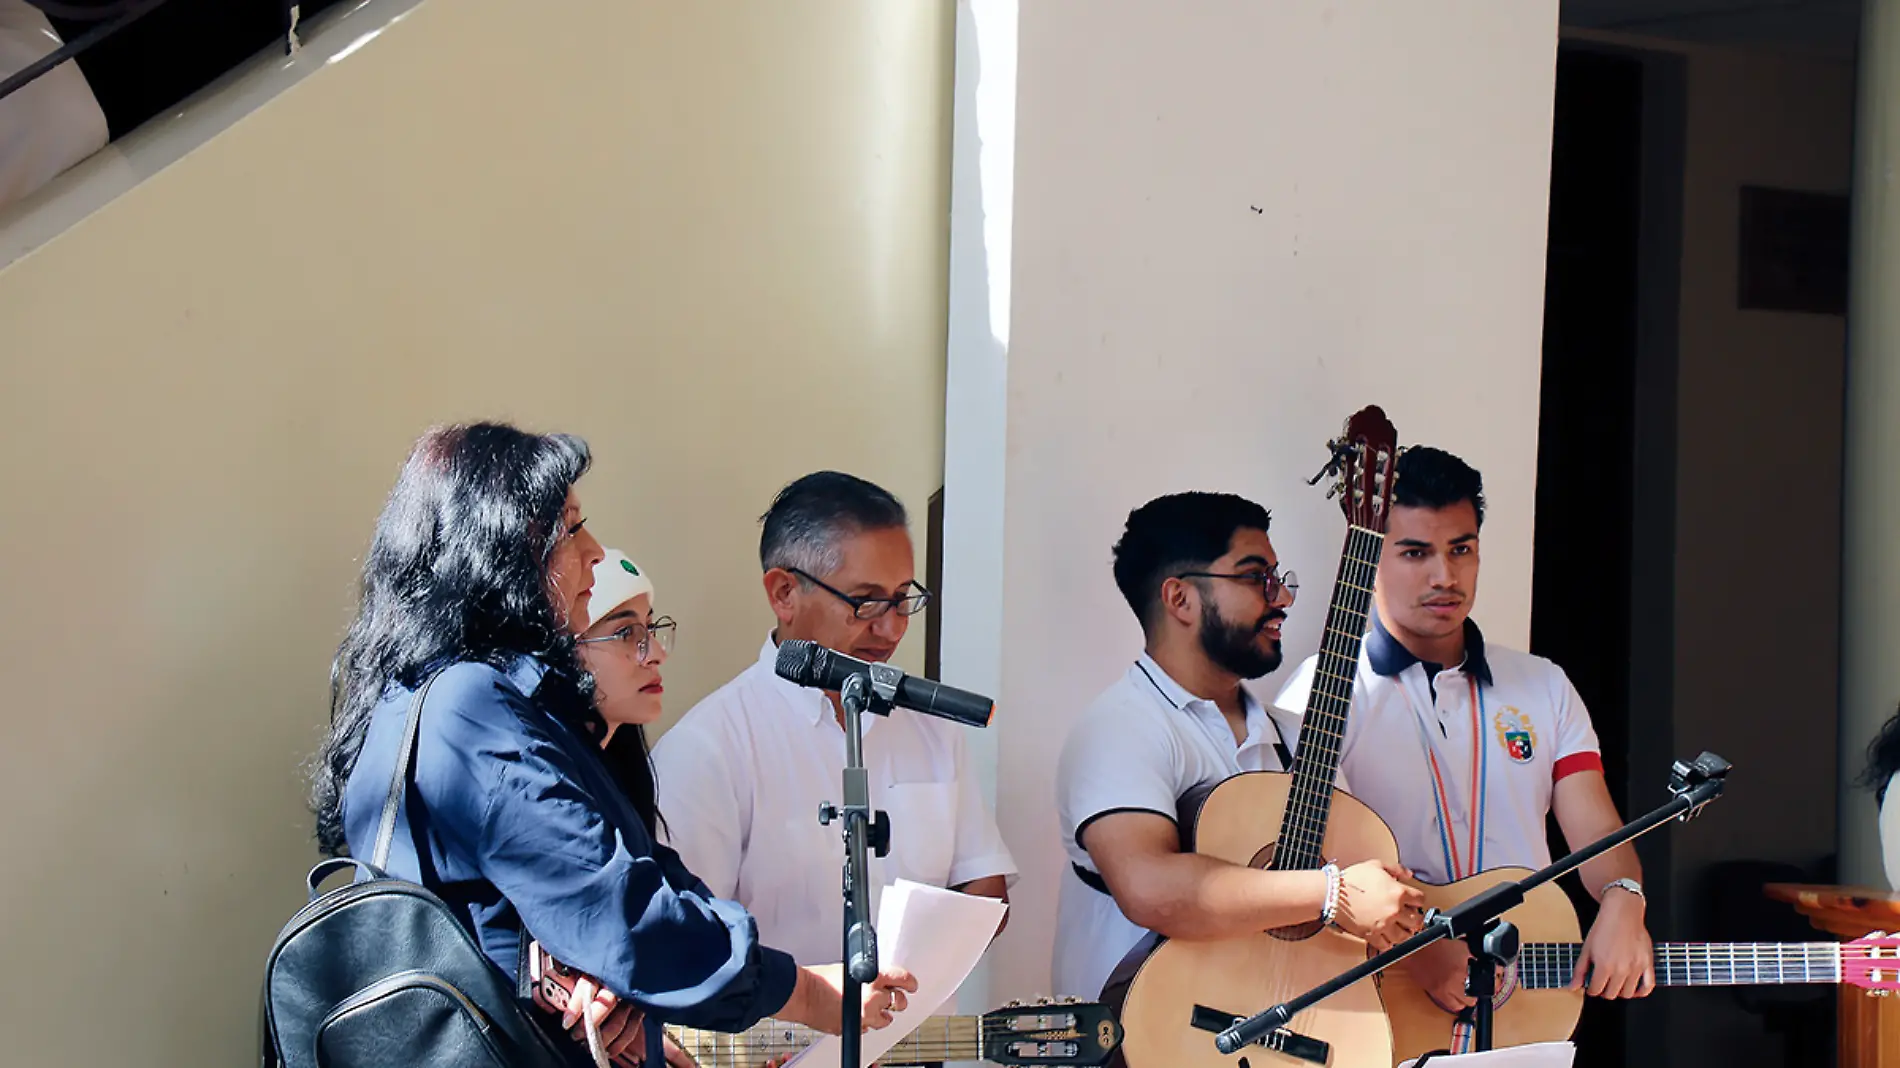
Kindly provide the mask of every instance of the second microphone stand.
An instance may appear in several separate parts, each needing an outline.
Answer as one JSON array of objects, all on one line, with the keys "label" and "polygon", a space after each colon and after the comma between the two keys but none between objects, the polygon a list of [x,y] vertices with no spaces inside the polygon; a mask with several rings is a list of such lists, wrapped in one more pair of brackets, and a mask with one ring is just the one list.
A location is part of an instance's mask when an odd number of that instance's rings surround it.
[{"label": "second microphone stand", "polygon": [[845,847],[843,878],[844,933],[843,938],[843,1016],[841,1066],[855,1068],[862,1064],[862,985],[876,981],[879,971],[877,940],[869,910],[870,886],[867,865],[867,847],[881,858],[889,853],[890,827],[886,814],[872,810],[862,752],[862,716],[866,713],[888,716],[892,710],[897,678],[878,680],[877,664],[870,672],[855,674],[846,679],[840,691],[846,741],[842,807],[826,802],[820,805],[819,820],[825,825],[842,818]]}]

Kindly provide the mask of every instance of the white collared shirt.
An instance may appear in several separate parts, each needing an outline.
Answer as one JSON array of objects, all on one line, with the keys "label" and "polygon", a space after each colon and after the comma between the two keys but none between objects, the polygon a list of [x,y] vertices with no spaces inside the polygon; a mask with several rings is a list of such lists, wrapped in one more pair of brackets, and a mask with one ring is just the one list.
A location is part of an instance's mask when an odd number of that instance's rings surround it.
[{"label": "white collared shirt", "polygon": [[[1384,820],[1395,834],[1402,863],[1426,883],[1445,884],[1483,870],[1507,866],[1541,869],[1550,863],[1547,829],[1555,782],[1577,771],[1602,770],[1597,739],[1582,700],[1562,669],[1543,657],[1486,644],[1475,624],[1466,624],[1466,662],[1428,675],[1426,666],[1394,640],[1375,619],[1361,650],[1340,758],[1342,774],[1354,784],[1351,792]],[[1280,710],[1304,712],[1318,658],[1304,661],[1274,700]],[[1482,825],[1481,842],[1472,841],[1474,821]]]},{"label": "white collared shirt", "polygon": [[[1056,771],[1057,806],[1064,850],[1070,863],[1094,873],[1094,863],[1078,839],[1093,820],[1120,811],[1147,811],[1178,822],[1178,802],[1192,790],[1246,771],[1283,771],[1275,743],[1294,746],[1299,717],[1268,713],[1244,687],[1247,735],[1237,746],[1229,723],[1214,701],[1193,697],[1144,653],[1123,677],[1089,704],[1068,735]],[[1061,994],[1095,998],[1121,959],[1150,933],[1127,918],[1110,896],[1087,885],[1072,867],[1062,875],[1053,967],[1054,989]]]},{"label": "white collared shirt", "polygon": [[[794,684],[775,674],[776,644],[768,637],[757,662],[694,707],[661,737],[654,750],[665,839],[717,896],[739,901],[757,920],[762,943],[785,951],[806,966],[842,959],[842,824],[817,821],[821,802],[841,803],[846,737],[824,692]],[[864,758],[873,807],[889,814],[892,845],[888,857],[867,856],[874,915],[880,890],[898,877],[945,888],[1000,874],[1013,881],[1017,871],[989,809],[969,774],[961,726],[899,708],[888,717],[863,717]]]}]

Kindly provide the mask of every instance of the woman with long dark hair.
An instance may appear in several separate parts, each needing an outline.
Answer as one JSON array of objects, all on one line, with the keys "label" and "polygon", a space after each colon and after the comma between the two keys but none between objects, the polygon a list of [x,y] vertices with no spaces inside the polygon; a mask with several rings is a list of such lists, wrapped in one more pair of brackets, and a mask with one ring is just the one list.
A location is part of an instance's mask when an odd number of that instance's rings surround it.
[{"label": "woman with long dark hair", "polygon": [[1867,749],[1867,765],[1860,779],[1860,784],[1873,791],[1879,811],[1879,823],[1884,869],[1890,886],[1900,890],[1900,796],[1891,789],[1895,776],[1900,773],[1900,711],[1896,711],[1884,724]]},{"label": "woman with long dark hair", "polygon": [[[736,903],[715,899],[651,833],[657,817],[652,785],[625,789],[600,758],[607,727],[594,705],[594,681],[578,659],[571,629],[587,618],[594,566],[604,555],[585,525],[573,487],[591,463],[587,445],[573,436],[534,435],[497,423],[433,429],[413,449],[379,520],[363,569],[360,607],[334,667],[332,726],[319,754],[314,789],[319,844],[328,852],[367,856],[396,761],[410,698],[431,677],[415,749],[415,766],[388,864],[388,874],[427,885],[460,915],[494,965],[512,979],[530,940],[604,989],[598,999],[581,996],[612,1052],[637,1051],[654,1067],[665,1057],[661,1028],[639,1026],[641,1019],[736,1032],[770,1015],[836,1033],[842,1022],[840,970],[798,968],[787,954],[759,945],[754,920]],[[864,989],[864,1021],[885,1026],[916,982],[894,969]],[[572,1044],[574,1064],[591,1063],[585,1046]],[[573,1027],[581,1005],[562,1024]]]}]

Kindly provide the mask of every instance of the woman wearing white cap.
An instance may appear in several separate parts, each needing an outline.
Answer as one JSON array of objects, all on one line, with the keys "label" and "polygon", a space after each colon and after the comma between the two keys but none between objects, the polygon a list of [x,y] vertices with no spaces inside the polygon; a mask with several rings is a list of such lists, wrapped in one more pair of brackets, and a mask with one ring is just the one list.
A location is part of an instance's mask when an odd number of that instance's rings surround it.
[{"label": "woman wearing white cap", "polygon": [[576,642],[584,665],[596,680],[596,707],[609,726],[608,749],[614,751],[613,741],[623,735],[640,735],[640,762],[645,765],[644,726],[657,720],[662,710],[663,685],[660,669],[671,649],[677,625],[669,617],[654,618],[652,605],[654,588],[650,578],[622,552],[606,549],[603,560],[594,567],[589,623]]},{"label": "woman wearing white cap", "polygon": [[[678,625],[669,617],[654,617],[654,586],[649,576],[623,553],[608,548],[594,569],[587,627],[575,641],[583,665],[595,680],[595,707],[609,728],[602,742],[604,761],[624,790],[633,796],[654,796],[653,773],[644,727],[660,717],[664,690],[660,669],[672,647]],[[580,1002],[603,997],[611,1004],[613,999],[601,992],[591,977],[584,977],[576,987]],[[669,1066],[694,1063],[668,1039],[666,1055]],[[905,1005],[901,990],[890,995],[896,1009]],[[774,1068],[791,1058],[784,1056],[767,1061],[767,1068]]]}]

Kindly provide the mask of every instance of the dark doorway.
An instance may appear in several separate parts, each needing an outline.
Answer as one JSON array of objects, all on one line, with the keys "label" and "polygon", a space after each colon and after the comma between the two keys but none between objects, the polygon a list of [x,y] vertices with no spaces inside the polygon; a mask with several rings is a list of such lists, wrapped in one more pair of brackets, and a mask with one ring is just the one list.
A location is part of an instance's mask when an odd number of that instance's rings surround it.
[{"label": "dark doorway", "polygon": [[[1647,789],[1631,790],[1633,765],[1646,780],[1659,772],[1632,733],[1634,674],[1652,669],[1632,625],[1638,615],[1651,610],[1633,577],[1644,548],[1636,532],[1646,486],[1639,484],[1638,461],[1644,371],[1659,354],[1645,349],[1645,294],[1665,298],[1673,331],[1675,263],[1656,263],[1645,249],[1646,171],[1660,162],[1645,155],[1647,63],[1641,56],[1566,45],[1559,50],[1556,76],[1540,417],[1531,650],[1563,667],[1581,695],[1599,736],[1610,793],[1627,819],[1654,804]],[[1578,1065],[1599,1068],[1649,1062],[1645,1043],[1630,1041],[1633,1025],[1653,1008],[1588,998],[1577,1033]],[[1661,834],[1642,842],[1652,921],[1668,912],[1657,903],[1652,873],[1668,871]],[[1595,915],[1595,903],[1575,876],[1564,880],[1585,930]],[[1569,851],[1552,820],[1553,856]],[[1673,427],[1673,403],[1658,416]],[[1663,356],[1673,365],[1673,336]],[[1665,719],[1661,746],[1669,745]],[[1677,224],[1655,220],[1665,230]]]}]

